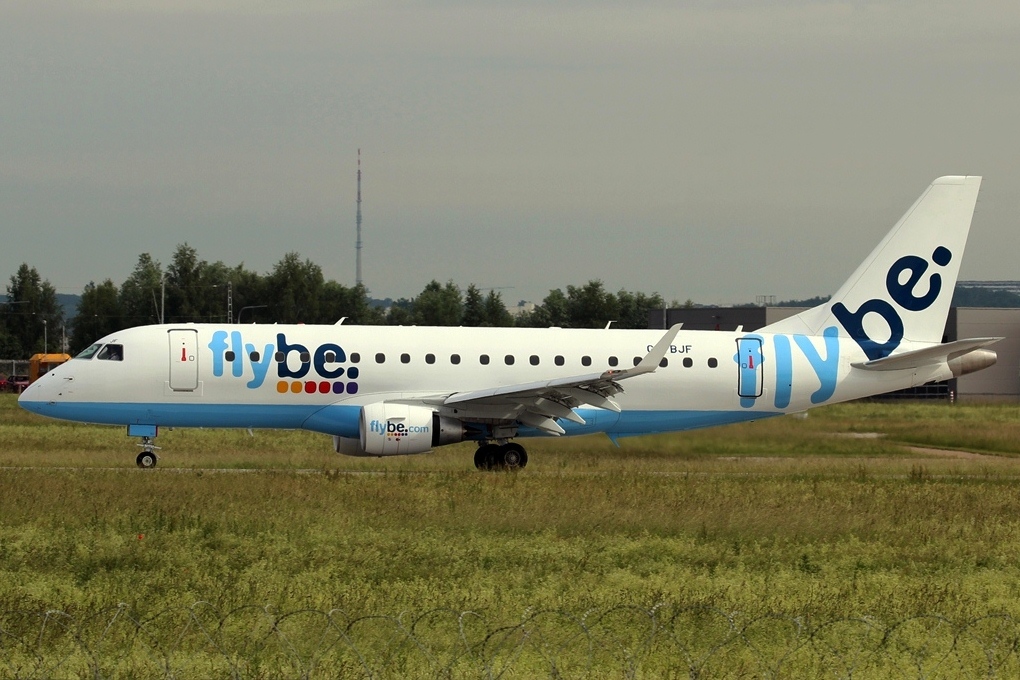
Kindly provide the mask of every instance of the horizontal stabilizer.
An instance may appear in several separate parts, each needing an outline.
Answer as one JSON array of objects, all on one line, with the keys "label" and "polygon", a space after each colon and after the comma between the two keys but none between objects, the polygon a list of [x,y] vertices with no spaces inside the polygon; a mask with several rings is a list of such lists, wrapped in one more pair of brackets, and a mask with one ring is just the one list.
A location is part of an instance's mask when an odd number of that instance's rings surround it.
[{"label": "horizontal stabilizer", "polygon": [[[959,340],[949,343],[937,345],[865,362],[858,362],[851,364],[854,368],[873,371],[887,371],[915,369],[950,361],[1002,340],[1001,337]],[[990,353],[993,358],[995,353]]]}]

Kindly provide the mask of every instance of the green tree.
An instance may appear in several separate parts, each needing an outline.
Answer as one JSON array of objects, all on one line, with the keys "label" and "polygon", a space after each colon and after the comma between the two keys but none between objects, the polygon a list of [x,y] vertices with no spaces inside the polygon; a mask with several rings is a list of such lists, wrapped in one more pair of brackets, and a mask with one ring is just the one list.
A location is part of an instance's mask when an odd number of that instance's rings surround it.
[{"label": "green tree", "polygon": [[166,321],[217,322],[228,321],[228,292],[231,288],[233,271],[221,262],[209,263],[200,259],[194,248],[185,243],[178,246],[166,273]]},{"label": "green tree", "polygon": [[665,305],[661,296],[657,293],[648,296],[643,293],[632,293],[622,289],[616,294],[618,313],[617,322],[614,327],[633,329],[644,329],[649,327],[649,316],[653,310],[661,312]]},{"label": "green tree", "polygon": [[347,322],[361,324],[380,323],[382,314],[370,307],[366,289],[360,284],[353,287],[347,287],[332,280],[325,283],[323,289],[323,298],[321,306],[321,315],[324,323],[334,323],[340,319],[346,317]]},{"label": "green tree", "polygon": [[486,318],[485,301],[479,290],[474,284],[470,284],[467,289],[464,296],[462,324],[465,326],[474,327],[486,325]]},{"label": "green tree", "polygon": [[42,280],[36,269],[23,263],[11,278],[7,290],[7,302],[4,306],[7,335],[13,349],[20,349],[22,356],[47,350],[58,351],[60,329],[63,323],[63,311],[57,300],[55,289],[49,282]]},{"label": "green tree", "polygon": [[142,253],[139,257],[134,270],[120,287],[120,302],[123,321],[126,326],[132,326],[156,323],[160,322],[162,268],[159,262],[154,260],[149,253]]},{"label": "green tree", "polygon": [[165,320],[169,322],[188,321],[197,321],[197,309],[200,304],[198,297],[198,287],[201,274],[199,270],[205,263],[199,260],[195,249],[185,243],[177,246],[170,264],[166,268],[165,282],[166,286],[166,309]]},{"label": "green tree", "polygon": [[324,279],[321,268],[306,258],[303,262],[297,253],[291,252],[275,265],[273,270],[267,278],[265,294],[272,317],[279,323],[321,323],[326,321],[320,313],[320,304],[323,295]]},{"label": "green tree", "polygon": [[555,289],[550,291],[541,304],[537,305],[530,313],[524,314],[518,319],[518,325],[522,326],[543,328],[548,327],[570,327],[570,322],[568,312],[568,300],[561,289]]},{"label": "green tree", "polygon": [[[8,331],[7,324],[7,316],[6,309],[3,310],[3,319],[0,319],[0,357],[5,358],[15,358],[22,357],[24,354],[22,349],[16,338]],[[0,374],[6,375],[6,371],[0,365]]]},{"label": "green tree", "polygon": [[602,328],[610,321],[618,319],[619,313],[618,302],[614,294],[605,290],[601,280],[592,280],[580,288],[568,285],[567,292],[567,310],[571,327],[578,328]]},{"label": "green tree", "polygon": [[252,323],[260,320],[264,321],[270,318],[266,279],[259,274],[245,268],[243,263],[229,270],[227,277],[232,286],[233,305],[231,322]]},{"label": "green tree", "polygon": [[503,301],[501,294],[494,290],[490,290],[484,301],[484,325],[494,327],[508,327],[514,325],[514,319],[507,309]]},{"label": "green tree", "polygon": [[118,288],[110,279],[106,279],[98,286],[92,282],[86,285],[82,293],[75,318],[71,322],[70,350],[72,354],[76,354],[100,338],[123,328],[124,326]]},{"label": "green tree", "polygon": [[405,298],[400,298],[391,304],[386,313],[385,321],[387,325],[412,325],[415,323],[413,310],[414,306],[413,301]]},{"label": "green tree", "polygon": [[443,286],[433,279],[414,300],[413,316],[417,324],[435,326],[457,326],[461,324],[463,313],[463,304],[460,291],[453,281],[449,281]]}]

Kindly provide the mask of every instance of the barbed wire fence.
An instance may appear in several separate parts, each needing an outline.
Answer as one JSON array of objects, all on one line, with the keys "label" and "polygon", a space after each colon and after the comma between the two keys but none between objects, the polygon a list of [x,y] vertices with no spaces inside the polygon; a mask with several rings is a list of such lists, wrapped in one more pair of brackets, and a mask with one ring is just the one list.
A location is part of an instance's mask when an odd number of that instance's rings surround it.
[{"label": "barbed wire fence", "polygon": [[1007,614],[993,614],[958,623],[936,614],[910,617],[887,625],[866,616],[818,622],[806,618],[776,614],[745,616],[710,607],[620,606],[577,614],[558,610],[527,610],[514,622],[491,622],[480,612],[437,609],[418,614],[350,616],[340,610],[303,609],[278,613],[270,607],[245,606],[223,612],[201,601],[188,607],[170,608],[151,615],[139,615],[124,604],[76,616],[62,611],[0,611],[0,678],[264,678],[398,678],[612,677],[737,678],[823,677],[976,678],[1020,677],[1020,621]]}]

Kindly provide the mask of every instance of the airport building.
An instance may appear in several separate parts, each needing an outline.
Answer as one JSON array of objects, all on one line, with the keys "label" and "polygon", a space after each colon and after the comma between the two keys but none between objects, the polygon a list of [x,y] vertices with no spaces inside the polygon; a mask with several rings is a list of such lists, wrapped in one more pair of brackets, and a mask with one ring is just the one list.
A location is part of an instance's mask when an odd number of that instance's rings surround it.
[{"label": "airport building", "polygon": [[[944,340],[948,342],[960,339],[987,337],[1005,337],[1002,341],[988,348],[997,353],[997,364],[983,370],[948,381],[888,395],[889,397],[926,398],[997,401],[1020,401],[1020,308],[983,308],[953,307],[948,317]],[[649,314],[649,328],[664,329],[681,322],[685,330],[718,330],[733,331],[741,327],[743,331],[751,332],[803,311],[805,307],[696,307],[656,310]]]}]

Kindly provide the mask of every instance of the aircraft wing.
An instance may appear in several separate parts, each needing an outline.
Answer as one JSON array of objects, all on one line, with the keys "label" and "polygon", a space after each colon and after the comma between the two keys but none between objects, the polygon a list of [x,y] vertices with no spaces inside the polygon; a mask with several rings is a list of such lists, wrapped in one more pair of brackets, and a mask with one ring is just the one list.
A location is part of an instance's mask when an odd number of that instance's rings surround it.
[{"label": "aircraft wing", "polygon": [[561,418],[580,424],[586,422],[571,409],[585,403],[617,412],[621,409],[611,398],[623,391],[620,381],[656,371],[683,324],[676,324],[668,330],[637,365],[629,369],[614,370],[465,392],[455,392],[442,399],[441,405],[456,409],[460,417],[503,420],[516,420],[550,434],[562,434],[566,431],[555,420]]}]

